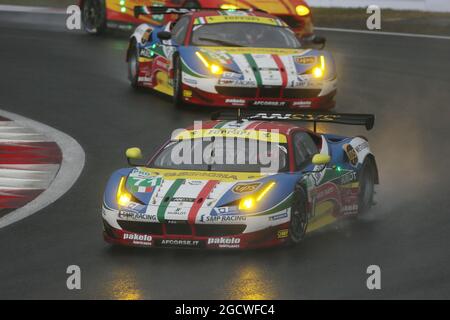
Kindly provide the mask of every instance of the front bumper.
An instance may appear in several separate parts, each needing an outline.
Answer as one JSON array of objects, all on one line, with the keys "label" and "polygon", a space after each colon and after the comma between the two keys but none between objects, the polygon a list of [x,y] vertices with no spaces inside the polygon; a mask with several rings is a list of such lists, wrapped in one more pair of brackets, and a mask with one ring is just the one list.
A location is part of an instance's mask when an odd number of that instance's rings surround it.
[{"label": "front bumper", "polygon": [[217,93],[210,93],[183,83],[183,98],[186,103],[205,106],[228,107],[248,107],[261,108],[268,107],[275,108],[306,109],[316,109],[327,110],[335,107],[335,97],[338,90],[335,89],[322,96],[317,96],[322,89],[299,89],[295,92],[291,89],[275,88],[276,94],[268,91],[272,89],[252,88],[246,88],[230,87]]},{"label": "front bumper", "polygon": [[265,216],[244,217],[240,215],[226,216],[211,216],[201,217],[192,224],[182,220],[167,220],[160,222],[151,215],[141,214],[128,216],[128,212],[104,207],[102,211],[103,227],[103,233],[105,241],[114,244],[129,246],[148,247],[170,247],[224,249],[236,249],[269,247],[283,244],[287,242],[290,217],[289,210],[284,210]]},{"label": "front bumper", "polygon": [[104,225],[103,237],[106,242],[118,245],[138,247],[163,247],[216,249],[245,249],[271,247],[281,245],[286,243],[288,238],[288,231],[289,227],[288,223],[274,227],[270,227],[256,232],[220,237],[214,237],[186,235],[174,235],[166,234],[160,235],[135,233],[122,230],[111,227],[105,220]]}]

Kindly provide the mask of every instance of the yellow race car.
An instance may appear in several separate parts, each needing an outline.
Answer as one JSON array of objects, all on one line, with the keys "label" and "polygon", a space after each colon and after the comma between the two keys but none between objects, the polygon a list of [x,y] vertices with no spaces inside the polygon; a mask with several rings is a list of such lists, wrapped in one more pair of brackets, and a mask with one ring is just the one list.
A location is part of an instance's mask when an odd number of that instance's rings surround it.
[{"label": "yellow race car", "polygon": [[155,25],[161,25],[173,20],[173,17],[166,15],[141,16],[137,19],[134,15],[134,6],[150,6],[196,8],[213,8],[227,10],[238,9],[258,9],[277,16],[286,22],[290,26],[300,38],[307,38],[313,36],[313,24],[311,10],[304,0],[299,0],[189,0],[78,0],[78,4],[82,10],[82,15],[85,31],[92,34],[99,34],[103,32],[108,28],[131,29],[135,25],[143,23],[149,23]]}]

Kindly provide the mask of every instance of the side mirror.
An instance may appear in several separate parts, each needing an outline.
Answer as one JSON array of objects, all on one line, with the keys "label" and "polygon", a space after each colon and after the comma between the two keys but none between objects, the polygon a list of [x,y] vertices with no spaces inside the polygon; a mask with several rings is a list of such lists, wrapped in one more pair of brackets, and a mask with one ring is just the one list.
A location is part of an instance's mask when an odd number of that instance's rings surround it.
[{"label": "side mirror", "polygon": [[162,41],[165,40],[170,40],[172,36],[171,32],[167,31],[161,31],[157,33],[157,37]]},{"label": "side mirror", "polygon": [[312,42],[314,44],[318,45],[322,45],[324,47],[326,43],[326,38],[321,36],[317,36],[317,35],[313,37]]},{"label": "side mirror", "polygon": [[321,36],[315,35],[313,35],[313,36],[305,38],[300,39],[300,41],[303,47],[317,47],[318,49],[322,49],[325,47],[326,43],[326,38]]},{"label": "side mirror", "polygon": [[142,153],[140,148],[134,147],[126,150],[126,155],[127,161],[130,166],[133,166],[131,160],[139,160],[143,158]]},{"label": "side mirror", "polygon": [[321,154],[315,154],[312,159],[312,163],[315,165],[324,165],[328,164],[331,160],[330,156],[329,155]]}]

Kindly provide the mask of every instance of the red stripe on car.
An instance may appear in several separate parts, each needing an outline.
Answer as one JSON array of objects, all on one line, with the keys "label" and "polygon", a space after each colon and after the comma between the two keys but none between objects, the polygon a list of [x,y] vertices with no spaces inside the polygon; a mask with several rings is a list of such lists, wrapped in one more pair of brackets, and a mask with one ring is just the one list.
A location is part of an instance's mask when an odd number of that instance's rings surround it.
[{"label": "red stripe on car", "polygon": [[188,220],[189,224],[194,224],[195,222],[196,217],[200,209],[208,195],[210,194],[213,188],[217,185],[219,181],[215,180],[212,180],[207,182],[207,183],[200,192],[197,197],[189,212],[188,216]]}]

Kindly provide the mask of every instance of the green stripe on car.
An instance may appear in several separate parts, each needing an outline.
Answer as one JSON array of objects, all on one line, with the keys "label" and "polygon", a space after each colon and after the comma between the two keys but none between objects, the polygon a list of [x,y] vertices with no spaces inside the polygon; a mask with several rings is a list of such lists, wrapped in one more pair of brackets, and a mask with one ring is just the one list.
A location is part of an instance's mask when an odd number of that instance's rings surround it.
[{"label": "green stripe on car", "polygon": [[173,182],[169,189],[164,196],[162,201],[158,209],[157,213],[157,217],[159,222],[164,222],[165,217],[165,213],[170,202],[173,197],[179,188],[185,183],[185,179],[178,179]]},{"label": "green stripe on car", "polygon": [[251,69],[252,69],[256,79],[258,88],[259,87],[262,86],[262,78],[260,73],[259,68],[256,62],[251,54],[243,54],[250,65]]}]

